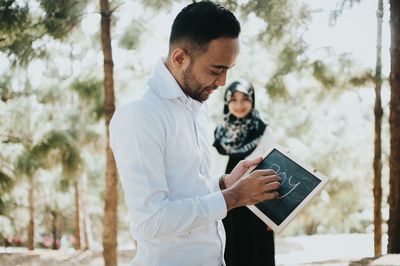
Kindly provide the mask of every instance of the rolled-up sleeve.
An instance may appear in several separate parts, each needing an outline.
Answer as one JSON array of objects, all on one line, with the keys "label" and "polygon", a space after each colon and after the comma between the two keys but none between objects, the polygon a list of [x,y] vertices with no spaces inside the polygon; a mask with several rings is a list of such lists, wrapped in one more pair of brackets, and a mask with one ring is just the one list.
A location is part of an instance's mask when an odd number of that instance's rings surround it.
[{"label": "rolled-up sleeve", "polygon": [[134,231],[145,239],[177,235],[188,232],[202,225],[222,219],[226,214],[226,205],[220,190],[215,191],[210,194],[201,197],[185,198],[173,201],[169,199],[169,190],[165,172],[164,158],[166,135],[160,116],[144,102],[136,102],[117,109],[110,124],[110,142],[115,158],[126,202]]}]

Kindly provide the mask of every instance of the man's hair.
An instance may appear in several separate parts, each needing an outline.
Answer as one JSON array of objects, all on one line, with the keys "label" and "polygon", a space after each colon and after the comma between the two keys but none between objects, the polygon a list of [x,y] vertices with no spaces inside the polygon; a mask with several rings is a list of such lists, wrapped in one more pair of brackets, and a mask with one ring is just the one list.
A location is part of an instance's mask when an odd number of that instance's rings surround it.
[{"label": "man's hair", "polygon": [[209,1],[194,2],[182,9],[175,19],[172,26],[169,43],[170,54],[175,46],[179,45],[183,48],[187,49],[190,54],[197,54],[205,52],[207,50],[209,42],[215,39],[223,37],[236,38],[239,36],[240,30],[240,24],[232,12],[220,5]]}]

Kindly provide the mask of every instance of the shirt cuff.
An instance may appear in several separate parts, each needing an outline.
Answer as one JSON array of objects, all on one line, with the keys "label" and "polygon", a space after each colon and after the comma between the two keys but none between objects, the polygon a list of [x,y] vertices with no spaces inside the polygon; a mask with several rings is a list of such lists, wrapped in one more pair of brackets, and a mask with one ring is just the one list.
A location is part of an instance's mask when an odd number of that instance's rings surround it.
[{"label": "shirt cuff", "polygon": [[211,179],[211,192],[216,192],[221,191],[219,184],[219,177],[221,176],[216,177],[218,176],[213,176]]},{"label": "shirt cuff", "polygon": [[218,191],[211,194],[207,195],[205,200],[207,205],[209,217],[209,222],[217,221],[222,219],[226,216],[227,212],[227,208],[225,200],[223,195],[221,191]]}]

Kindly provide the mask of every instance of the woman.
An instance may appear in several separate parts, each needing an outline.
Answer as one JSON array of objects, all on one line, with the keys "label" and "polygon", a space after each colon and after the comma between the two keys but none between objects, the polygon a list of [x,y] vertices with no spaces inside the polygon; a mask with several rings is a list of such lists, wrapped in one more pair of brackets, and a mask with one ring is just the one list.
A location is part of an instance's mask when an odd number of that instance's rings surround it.
[{"label": "woman", "polygon": [[[214,146],[220,154],[229,156],[226,173],[230,173],[236,164],[241,160],[254,157],[259,156],[265,151],[268,146],[274,143],[273,137],[268,125],[261,118],[258,112],[255,108],[255,94],[253,86],[248,81],[238,80],[229,85],[225,93],[224,102],[224,123],[218,126],[214,132],[215,138]],[[246,207],[239,207],[228,212],[227,216],[223,221],[226,233],[226,238],[225,261],[228,266],[271,266],[275,265],[274,251],[274,241],[273,232],[257,217]]]}]

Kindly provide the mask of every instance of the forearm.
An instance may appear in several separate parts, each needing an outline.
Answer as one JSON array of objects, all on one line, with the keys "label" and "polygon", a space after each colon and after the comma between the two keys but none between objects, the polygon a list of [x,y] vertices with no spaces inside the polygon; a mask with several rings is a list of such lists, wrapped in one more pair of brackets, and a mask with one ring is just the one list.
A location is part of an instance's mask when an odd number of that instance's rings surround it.
[{"label": "forearm", "polygon": [[222,193],[224,197],[227,208],[228,211],[235,208],[240,206],[239,201],[239,197],[238,192],[237,194],[234,190],[228,189],[226,189],[222,191]]},{"label": "forearm", "polygon": [[231,188],[233,184],[231,178],[231,176],[227,174],[220,176],[219,182],[219,186],[221,190],[224,197],[227,208],[228,211],[234,208],[239,207],[238,202],[239,204],[239,197],[238,193],[233,190],[228,188]]},{"label": "forearm", "polygon": [[226,208],[223,196],[220,191],[201,197],[181,199],[183,200],[170,201],[166,200],[160,203],[159,211],[149,212],[148,206],[133,206],[133,202],[130,209],[132,216],[141,217],[145,216],[149,218],[143,219],[139,222],[139,218],[132,219],[135,230],[145,239],[151,239],[163,237],[174,236],[188,233],[191,231],[208,223],[212,223],[221,219],[226,215]]},{"label": "forearm", "polygon": [[231,175],[229,174],[223,174],[219,179],[219,186],[221,190],[224,190],[230,188],[237,180],[238,179],[233,179]]},{"label": "forearm", "polygon": [[[279,178],[272,170],[268,169],[266,170],[258,170],[253,173],[249,177],[238,179],[234,184],[230,183],[226,184],[228,180],[232,182],[234,178],[230,175],[222,176],[220,180],[220,187],[227,187],[221,191],[224,197],[227,209],[230,210],[237,207],[251,205],[266,200],[270,200],[278,196],[278,192],[275,191],[280,187]],[[221,182],[225,180],[225,183]]]}]

